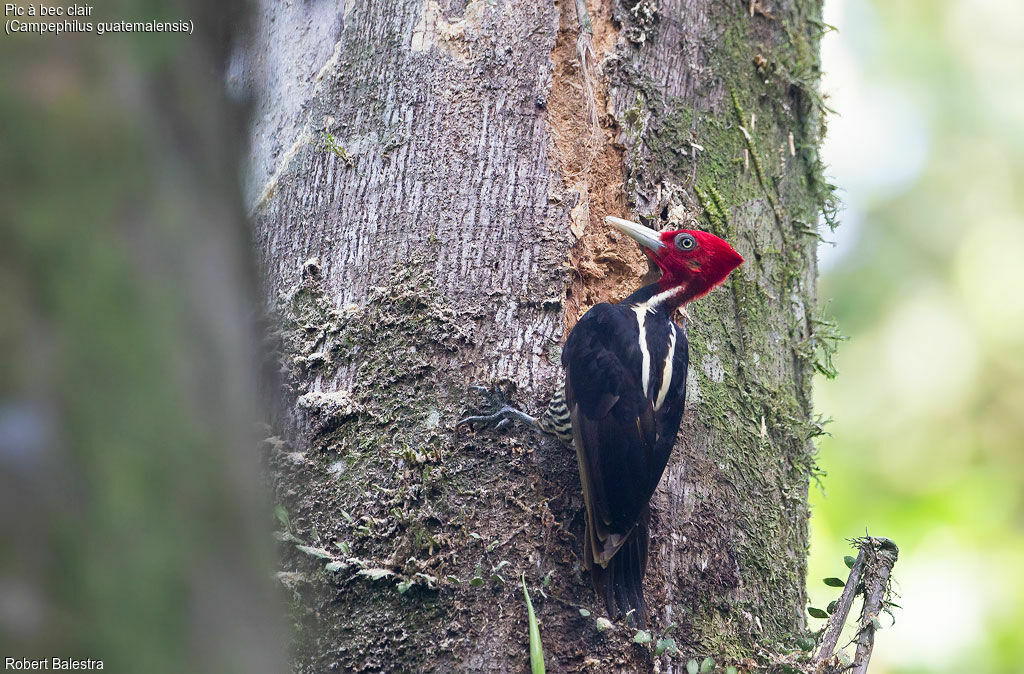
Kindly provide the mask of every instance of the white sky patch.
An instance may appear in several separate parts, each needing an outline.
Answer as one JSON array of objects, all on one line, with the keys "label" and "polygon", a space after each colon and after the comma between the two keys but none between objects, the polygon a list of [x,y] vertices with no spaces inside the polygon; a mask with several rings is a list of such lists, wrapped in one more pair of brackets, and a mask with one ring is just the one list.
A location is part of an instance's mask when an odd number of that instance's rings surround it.
[{"label": "white sky patch", "polygon": [[949,535],[932,537],[916,550],[902,550],[895,569],[898,583],[895,587],[900,596],[893,600],[903,608],[895,610],[895,625],[887,615],[882,618],[883,632],[878,636],[872,662],[872,670],[886,671],[890,668],[905,667],[918,671],[949,671],[952,663],[965,660],[973,647],[980,642],[985,626],[985,618],[993,612],[998,599],[990,582],[991,574],[982,560],[957,553],[968,548]]},{"label": "white sky patch", "polygon": [[827,271],[835,266],[856,247],[864,217],[858,203],[851,203],[846,199],[846,195],[841,193],[841,197],[844,201],[840,215],[840,226],[834,231],[829,231],[826,225],[821,224],[821,232],[823,239],[818,245],[817,256],[820,270]]},{"label": "white sky patch", "polygon": [[827,175],[840,187],[840,196],[845,206],[840,215],[840,226],[835,233],[825,233],[825,238],[836,244],[824,243],[819,247],[819,259],[824,270],[833,266],[854,248],[859,224],[872,200],[897,194],[912,185],[922,171],[928,156],[930,137],[925,116],[907,94],[863,71],[856,52],[870,46],[881,32],[876,17],[867,3],[850,3],[845,0],[830,0],[824,7],[825,21],[839,29],[825,35],[822,42],[823,89],[829,105],[838,113],[830,116],[822,150]]},{"label": "white sky patch", "polygon": [[1024,87],[1018,86],[1024,70],[1024,11],[1019,0],[958,0],[947,15],[947,40],[958,50],[959,61],[972,69],[979,96],[976,106],[1003,128],[1001,133],[1019,142],[1024,139]]}]

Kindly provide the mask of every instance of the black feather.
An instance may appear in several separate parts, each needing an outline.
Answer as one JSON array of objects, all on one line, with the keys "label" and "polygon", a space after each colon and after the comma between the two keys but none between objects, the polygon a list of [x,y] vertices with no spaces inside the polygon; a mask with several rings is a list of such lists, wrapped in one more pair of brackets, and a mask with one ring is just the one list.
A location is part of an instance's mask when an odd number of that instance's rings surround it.
[{"label": "black feather", "polygon": [[[562,361],[566,371],[565,400],[571,419],[587,513],[586,565],[594,575],[595,588],[603,595],[613,618],[634,608],[640,621],[646,611],[641,584],[647,560],[649,501],[664,471],[680,425],[685,399],[688,347],[684,334],[662,309],[643,314],[645,342],[650,359],[648,390],[643,387],[644,358],[640,340],[640,327],[635,307],[655,293],[648,287],[619,304],[597,304],[574,327],[563,350]],[[672,336],[675,344],[671,381],[660,410],[655,408]]]}]

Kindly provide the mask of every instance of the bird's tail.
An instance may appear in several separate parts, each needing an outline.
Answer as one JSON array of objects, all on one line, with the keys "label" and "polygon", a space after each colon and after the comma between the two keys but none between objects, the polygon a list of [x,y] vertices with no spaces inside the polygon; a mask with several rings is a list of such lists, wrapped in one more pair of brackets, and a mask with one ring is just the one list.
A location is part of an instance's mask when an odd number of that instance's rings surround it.
[{"label": "bird's tail", "polygon": [[633,610],[631,617],[640,628],[646,627],[647,608],[643,592],[643,580],[646,570],[649,540],[648,531],[650,510],[646,506],[638,521],[626,539],[604,567],[594,563],[591,550],[587,550],[587,561],[591,571],[595,590],[604,600],[611,619],[616,620]]}]

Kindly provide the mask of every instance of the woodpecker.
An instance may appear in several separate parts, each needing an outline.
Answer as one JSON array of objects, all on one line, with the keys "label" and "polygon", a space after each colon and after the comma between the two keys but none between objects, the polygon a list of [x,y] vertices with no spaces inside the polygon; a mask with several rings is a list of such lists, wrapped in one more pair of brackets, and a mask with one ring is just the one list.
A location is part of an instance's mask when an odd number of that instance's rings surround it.
[{"label": "woodpecker", "polygon": [[584,563],[613,620],[631,613],[640,626],[645,626],[647,613],[642,584],[647,565],[650,500],[666,466],[679,431],[684,408],[688,362],[688,343],[683,330],[672,319],[676,311],[720,285],[744,260],[727,242],[709,233],[692,230],[656,231],[627,220],[608,216],[606,223],[635,240],[661,271],[661,279],[634,292],[617,304],[601,303],[594,306],[577,322],[566,340],[561,359],[565,372],[564,382],[540,418],[533,417],[491,396],[497,410],[490,414],[467,417],[457,425],[478,422],[496,423],[499,428],[515,418],[575,446],[586,511]]}]

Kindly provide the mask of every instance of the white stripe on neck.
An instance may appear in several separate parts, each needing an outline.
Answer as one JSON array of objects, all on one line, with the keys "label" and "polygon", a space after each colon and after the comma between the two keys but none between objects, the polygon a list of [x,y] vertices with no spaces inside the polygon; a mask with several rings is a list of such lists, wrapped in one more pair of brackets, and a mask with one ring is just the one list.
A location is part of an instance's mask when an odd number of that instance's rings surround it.
[{"label": "white stripe on neck", "polygon": [[663,404],[668,393],[673,373],[673,366],[674,354],[676,343],[676,329],[674,325],[670,325],[670,334],[669,345],[665,360],[659,392],[654,407],[655,411],[659,410]]},{"label": "white stripe on neck", "polygon": [[676,295],[685,291],[686,285],[681,285],[670,288],[655,295],[634,307],[634,311],[643,308],[645,312],[653,313],[663,304],[672,298]]},{"label": "white stripe on neck", "polygon": [[645,397],[648,395],[648,390],[650,378],[650,365],[651,357],[648,349],[645,324],[646,316],[649,310],[645,303],[631,307],[637,317],[639,336],[639,345],[641,350],[642,360],[642,390]]},{"label": "white stripe on neck", "polygon": [[[648,390],[651,378],[651,357],[647,342],[646,325],[646,315],[655,312],[664,303],[676,295],[685,291],[685,286],[675,286],[659,293],[641,303],[631,307],[637,317],[639,336],[639,342],[642,358],[642,390],[645,397],[649,395]],[[668,378],[671,376],[671,365],[675,344],[675,331],[671,330],[670,347],[666,365]],[[658,402],[656,408],[660,406],[667,394],[668,381],[663,378],[658,397]]]}]

